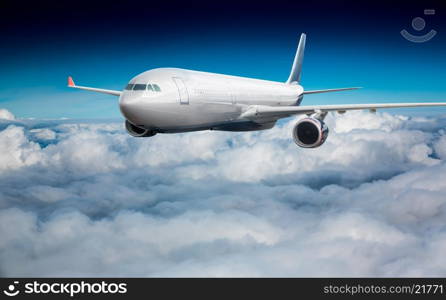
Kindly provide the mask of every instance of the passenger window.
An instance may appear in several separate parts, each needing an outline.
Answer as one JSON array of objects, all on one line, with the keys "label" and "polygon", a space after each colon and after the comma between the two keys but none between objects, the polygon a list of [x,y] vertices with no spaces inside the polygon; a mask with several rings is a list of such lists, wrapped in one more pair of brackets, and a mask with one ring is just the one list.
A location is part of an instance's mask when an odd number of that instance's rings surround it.
[{"label": "passenger window", "polygon": [[147,85],[147,90],[149,91],[153,91],[152,85],[150,84]]},{"label": "passenger window", "polygon": [[156,84],[152,84],[154,90],[158,92],[162,91],[161,90],[160,87]]},{"label": "passenger window", "polygon": [[134,85],[135,84],[127,84],[127,87],[126,85],[125,90],[132,90]]},{"label": "passenger window", "polygon": [[133,88],[133,90],[144,90],[146,89],[146,85],[144,84],[135,84]]}]

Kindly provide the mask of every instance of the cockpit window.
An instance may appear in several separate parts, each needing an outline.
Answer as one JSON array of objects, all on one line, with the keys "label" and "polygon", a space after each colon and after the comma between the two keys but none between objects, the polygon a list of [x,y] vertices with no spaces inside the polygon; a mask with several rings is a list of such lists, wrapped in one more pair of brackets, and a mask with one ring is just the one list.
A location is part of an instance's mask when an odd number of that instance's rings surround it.
[{"label": "cockpit window", "polygon": [[133,88],[133,90],[145,90],[146,88],[146,84],[135,84]]},{"label": "cockpit window", "polygon": [[160,87],[156,84],[152,84],[154,90],[158,92],[162,91],[161,90]]},{"label": "cockpit window", "polygon": [[127,87],[126,85],[125,90],[132,90],[134,85],[135,84],[127,84]]},{"label": "cockpit window", "polygon": [[128,84],[126,85],[125,90],[143,91],[145,90],[155,92],[160,92],[161,91],[160,87],[156,84]]}]

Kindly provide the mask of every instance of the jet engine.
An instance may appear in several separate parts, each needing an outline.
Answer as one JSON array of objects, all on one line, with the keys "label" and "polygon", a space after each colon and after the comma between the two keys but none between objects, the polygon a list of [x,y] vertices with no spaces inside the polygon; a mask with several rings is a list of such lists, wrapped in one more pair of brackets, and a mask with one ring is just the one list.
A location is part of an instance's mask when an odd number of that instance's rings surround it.
[{"label": "jet engine", "polygon": [[136,137],[150,137],[155,135],[156,133],[155,131],[147,129],[137,126],[126,120],[125,123],[125,127],[127,131],[131,136]]},{"label": "jet engine", "polygon": [[325,123],[321,120],[312,117],[308,117],[300,120],[293,128],[293,138],[296,144],[301,147],[306,148],[315,148],[321,146],[325,141],[328,136],[329,130]]}]

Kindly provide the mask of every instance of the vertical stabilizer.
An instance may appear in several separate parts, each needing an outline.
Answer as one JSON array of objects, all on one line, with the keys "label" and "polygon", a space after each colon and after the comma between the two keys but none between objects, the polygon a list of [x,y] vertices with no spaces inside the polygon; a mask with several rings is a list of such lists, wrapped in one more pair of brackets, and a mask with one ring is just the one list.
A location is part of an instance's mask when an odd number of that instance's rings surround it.
[{"label": "vertical stabilizer", "polygon": [[300,39],[296,53],[292,67],[291,72],[288,79],[286,83],[289,84],[295,84],[300,82],[301,77],[302,65],[304,56],[304,52],[306,39],[306,34],[302,33]]}]

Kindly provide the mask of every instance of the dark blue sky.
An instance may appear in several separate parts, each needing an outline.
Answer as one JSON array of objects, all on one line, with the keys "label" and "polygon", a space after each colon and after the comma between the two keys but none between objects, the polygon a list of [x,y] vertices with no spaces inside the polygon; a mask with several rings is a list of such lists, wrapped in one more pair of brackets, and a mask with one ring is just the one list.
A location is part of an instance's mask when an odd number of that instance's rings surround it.
[{"label": "dark blue sky", "polygon": [[[307,89],[331,88],[350,86],[364,86],[363,91],[306,97],[303,104],[414,101],[422,100],[431,101],[446,100],[445,72],[446,68],[446,30],[445,5],[438,1],[420,1],[398,5],[387,2],[359,3],[351,1],[323,1],[304,4],[293,1],[277,1],[266,3],[242,3],[235,1],[212,2],[190,1],[161,3],[117,1],[98,3],[90,1],[76,1],[61,3],[44,2],[23,4],[8,1],[1,4],[0,33],[3,39],[0,54],[0,108],[7,108],[20,117],[51,118],[101,118],[120,117],[116,97],[66,89],[66,77],[71,74],[78,84],[115,89],[121,89],[130,78],[148,69],[159,67],[177,67],[281,81],[286,81],[300,33],[305,31],[308,35],[302,83]],[[407,41],[399,33],[404,28],[413,34],[422,35],[434,28],[438,34],[429,42],[419,44]],[[417,33],[410,25],[414,17],[422,17],[426,22],[425,28]],[[435,9],[435,15],[423,15],[424,9]]]}]

